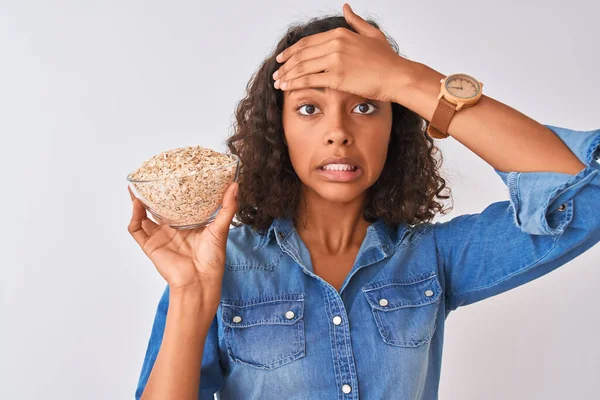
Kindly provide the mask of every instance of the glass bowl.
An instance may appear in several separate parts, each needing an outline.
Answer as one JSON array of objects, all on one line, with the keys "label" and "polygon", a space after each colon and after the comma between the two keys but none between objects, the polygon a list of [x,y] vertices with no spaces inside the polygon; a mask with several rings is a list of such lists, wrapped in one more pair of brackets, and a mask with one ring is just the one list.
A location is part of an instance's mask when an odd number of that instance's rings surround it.
[{"label": "glass bowl", "polygon": [[202,227],[213,221],[222,207],[223,197],[230,184],[238,181],[240,158],[234,154],[226,154],[236,160],[221,166],[210,168],[203,168],[200,172],[181,176],[170,175],[164,178],[145,180],[135,180],[131,178],[131,173],[127,175],[128,186],[136,197],[152,215],[158,224],[167,224],[174,229],[192,229]]}]

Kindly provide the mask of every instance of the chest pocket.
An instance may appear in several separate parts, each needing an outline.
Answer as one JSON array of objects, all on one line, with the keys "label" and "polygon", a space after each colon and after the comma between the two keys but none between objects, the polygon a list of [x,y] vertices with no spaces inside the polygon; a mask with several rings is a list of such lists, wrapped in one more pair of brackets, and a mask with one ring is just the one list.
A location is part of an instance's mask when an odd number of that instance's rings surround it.
[{"label": "chest pocket", "polygon": [[406,279],[392,278],[369,284],[361,289],[367,300],[380,334],[384,342],[393,346],[410,347],[417,347],[429,342],[435,331],[442,290],[435,273],[429,273]]},{"label": "chest pocket", "polygon": [[224,328],[224,338],[228,354],[233,361],[245,364],[256,368],[271,369],[285,365],[305,356],[304,302],[303,294],[292,294],[288,293],[245,300],[221,300],[222,314],[222,320]]}]

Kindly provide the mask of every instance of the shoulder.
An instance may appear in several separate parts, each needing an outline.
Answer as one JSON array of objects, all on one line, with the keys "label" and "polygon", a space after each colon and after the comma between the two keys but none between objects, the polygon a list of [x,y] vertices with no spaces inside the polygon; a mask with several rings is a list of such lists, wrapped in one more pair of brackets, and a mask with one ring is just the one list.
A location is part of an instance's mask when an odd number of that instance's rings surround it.
[{"label": "shoulder", "polygon": [[230,227],[226,250],[226,257],[225,268],[231,270],[262,269],[273,269],[276,263],[276,259],[283,253],[278,246],[267,246],[263,248],[256,248],[262,239],[262,235],[254,230],[250,225],[244,224],[238,227]]}]

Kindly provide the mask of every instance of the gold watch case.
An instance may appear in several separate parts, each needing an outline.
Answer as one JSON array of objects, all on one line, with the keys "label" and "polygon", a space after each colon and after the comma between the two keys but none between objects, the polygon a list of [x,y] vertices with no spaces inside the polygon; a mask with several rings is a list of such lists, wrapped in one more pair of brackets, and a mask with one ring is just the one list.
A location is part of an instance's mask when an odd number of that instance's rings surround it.
[{"label": "gold watch case", "polygon": [[467,74],[461,73],[455,73],[457,74],[452,74],[440,80],[441,86],[440,94],[438,96],[438,102],[441,97],[443,97],[451,103],[456,105],[456,111],[473,105],[477,103],[482,95],[483,82],[478,81],[477,79]]}]

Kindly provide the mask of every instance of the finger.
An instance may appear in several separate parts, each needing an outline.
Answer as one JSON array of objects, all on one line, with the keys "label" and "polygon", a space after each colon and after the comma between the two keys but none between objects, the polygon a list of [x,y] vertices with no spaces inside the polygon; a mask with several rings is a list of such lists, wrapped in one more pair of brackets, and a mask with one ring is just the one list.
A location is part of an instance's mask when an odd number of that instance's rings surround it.
[{"label": "finger", "polygon": [[280,88],[281,83],[301,77],[310,74],[314,74],[324,72],[332,72],[332,59],[327,55],[321,57],[304,61],[299,63],[282,76],[279,80],[274,83],[274,88]]},{"label": "finger", "polygon": [[284,63],[300,50],[312,46],[318,45],[324,43],[349,32],[349,30],[344,28],[336,28],[327,31],[307,36],[302,38],[288,48],[284,49],[281,53],[277,55],[276,60],[280,63]]},{"label": "finger", "polygon": [[[142,225],[146,233],[147,234],[151,234],[152,231],[158,227],[158,224],[148,218],[143,204],[138,198],[138,203],[144,210],[144,216],[147,216],[142,220]],[[132,200],[133,201],[137,199],[131,190],[130,186],[128,186],[128,190],[131,198]],[[160,218],[158,218],[155,214],[150,211],[153,217],[160,223]]]},{"label": "finger", "polygon": [[132,217],[128,226],[128,230],[134,239],[140,246],[143,249],[149,237],[144,228],[143,225],[144,220],[148,218],[146,214],[146,211],[139,201],[136,198],[133,202],[133,208]]},{"label": "finger", "polygon": [[287,91],[313,87],[325,87],[343,91],[341,84],[341,80],[338,74],[329,72],[323,72],[325,73],[320,73],[303,76],[299,78],[286,81],[281,83],[280,89]]},{"label": "finger", "polygon": [[153,220],[148,217],[144,219],[143,218],[142,225],[145,231],[148,235],[151,235],[153,231],[160,227],[160,222],[158,223],[154,222]]},{"label": "finger", "polygon": [[380,37],[383,33],[378,29],[370,24],[354,12],[348,3],[344,3],[343,8],[343,12],[346,22],[354,29],[360,34],[371,37]]},{"label": "finger", "polygon": [[222,240],[222,243],[226,243],[228,233],[230,224],[237,211],[238,205],[237,199],[234,195],[234,192],[238,186],[238,182],[233,182],[228,188],[224,196],[223,203],[214,221],[206,227],[215,235]]},{"label": "finger", "polygon": [[[142,202],[137,198],[137,203],[143,208],[145,218],[143,218],[142,225],[145,231],[150,236],[155,230],[160,228],[161,220],[157,215],[146,209]],[[155,218],[157,222],[153,221],[148,215],[148,211]]]},{"label": "finger", "polygon": [[290,58],[288,61],[278,68],[273,75],[273,79],[278,79],[281,81],[291,70],[298,69],[298,65],[303,66],[308,61],[321,58],[339,50],[331,40],[317,45],[311,46],[297,52],[295,57]]},{"label": "finger", "polygon": [[129,186],[127,188],[128,190],[132,201],[135,200],[136,197],[135,196],[131,190]]}]

